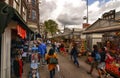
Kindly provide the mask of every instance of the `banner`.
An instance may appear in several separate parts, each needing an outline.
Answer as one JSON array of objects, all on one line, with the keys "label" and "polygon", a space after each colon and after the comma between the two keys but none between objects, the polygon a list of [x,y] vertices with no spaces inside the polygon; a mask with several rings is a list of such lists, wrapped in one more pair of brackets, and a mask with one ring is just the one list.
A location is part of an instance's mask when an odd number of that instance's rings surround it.
[{"label": "banner", "polygon": [[19,25],[17,25],[17,34],[23,39],[27,38],[26,37],[26,30],[25,30]]}]

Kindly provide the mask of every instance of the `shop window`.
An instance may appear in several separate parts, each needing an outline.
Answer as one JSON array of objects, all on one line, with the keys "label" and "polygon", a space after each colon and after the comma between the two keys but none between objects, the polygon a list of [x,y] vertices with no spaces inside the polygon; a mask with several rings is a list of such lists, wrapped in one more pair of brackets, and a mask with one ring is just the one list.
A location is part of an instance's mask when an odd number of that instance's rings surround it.
[{"label": "shop window", "polygon": [[32,20],[35,20],[36,18],[36,11],[34,10],[32,10]]}]

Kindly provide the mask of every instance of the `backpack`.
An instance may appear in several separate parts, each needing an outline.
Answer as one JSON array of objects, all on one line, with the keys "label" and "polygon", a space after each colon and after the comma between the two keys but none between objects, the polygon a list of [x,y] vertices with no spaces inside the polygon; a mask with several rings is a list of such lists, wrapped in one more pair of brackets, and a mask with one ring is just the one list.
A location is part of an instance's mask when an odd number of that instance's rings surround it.
[{"label": "backpack", "polygon": [[95,53],[95,61],[100,62],[101,61],[101,57],[99,53],[97,53],[99,52]]},{"label": "backpack", "polygon": [[49,64],[58,64],[58,59],[54,57],[50,57],[49,60]]}]

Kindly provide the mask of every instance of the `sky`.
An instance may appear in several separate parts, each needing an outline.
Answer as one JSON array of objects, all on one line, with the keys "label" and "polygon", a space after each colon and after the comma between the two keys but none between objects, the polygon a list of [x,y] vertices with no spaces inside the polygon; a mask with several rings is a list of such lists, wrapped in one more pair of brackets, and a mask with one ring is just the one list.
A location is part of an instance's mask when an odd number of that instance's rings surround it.
[{"label": "sky", "polygon": [[[41,0],[41,4],[39,5],[40,11],[40,21],[43,22],[49,19],[51,19],[57,22],[59,26],[60,30],[61,29],[65,28],[63,26],[70,28],[82,28],[82,24],[85,23],[85,20],[82,18],[87,15],[87,9],[86,2],[87,0]],[[119,10],[120,12],[120,0],[88,0],[88,22],[90,24],[94,23],[98,18],[101,18],[102,14],[111,10],[115,9],[117,13]]]}]

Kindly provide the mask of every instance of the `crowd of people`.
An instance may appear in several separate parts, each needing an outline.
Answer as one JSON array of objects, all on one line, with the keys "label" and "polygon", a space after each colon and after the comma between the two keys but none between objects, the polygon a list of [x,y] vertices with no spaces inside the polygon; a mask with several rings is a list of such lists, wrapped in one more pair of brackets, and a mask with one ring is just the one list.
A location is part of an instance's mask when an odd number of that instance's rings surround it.
[{"label": "crowd of people", "polygon": [[91,74],[92,74],[94,68],[96,68],[96,69],[98,72],[98,78],[102,78],[102,75],[106,76],[104,77],[109,77],[110,74],[108,73],[107,72],[105,68],[106,67],[106,63],[109,63],[113,61],[113,58],[112,58],[107,50],[107,48],[105,47],[98,48],[98,46],[97,45],[93,45],[93,50],[91,54],[92,59],[91,63],[91,67],[89,72],[86,73]]},{"label": "crowd of people", "polygon": [[[49,40],[50,41],[45,41],[41,39],[37,39],[39,40],[33,41],[33,43],[31,47],[28,51],[29,51],[26,55],[28,59],[29,62],[32,62],[34,59],[34,62],[36,62],[40,65],[44,65],[48,64],[48,69],[50,74],[50,78],[54,78],[56,66],[59,70],[59,60],[57,54],[59,53],[63,55],[63,56],[67,56],[65,55],[70,54],[70,57],[74,64],[78,67],[80,67],[78,59],[78,56],[80,52],[79,48],[75,42],[74,41],[70,43],[68,48],[66,48],[65,44],[66,43],[62,41],[60,42],[51,41]],[[90,71],[86,73],[91,74],[92,74],[94,67],[98,72],[98,78],[102,78],[102,77],[104,74],[107,78],[109,75],[106,71],[105,69],[106,63],[110,63],[113,59],[112,57],[111,59],[109,52],[107,52],[107,48],[105,47],[98,48],[98,46],[96,45],[93,46],[93,51],[91,53],[90,57],[92,58]],[[13,62],[13,67],[14,73],[16,77],[14,78],[22,78],[23,69],[24,61],[26,59],[22,58],[22,54],[25,52],[19,51],[18,50],[18,54],[15,55],[15,58]],[[49,46],[50,47],[49,51],[47,51],[47,47]]]}]

